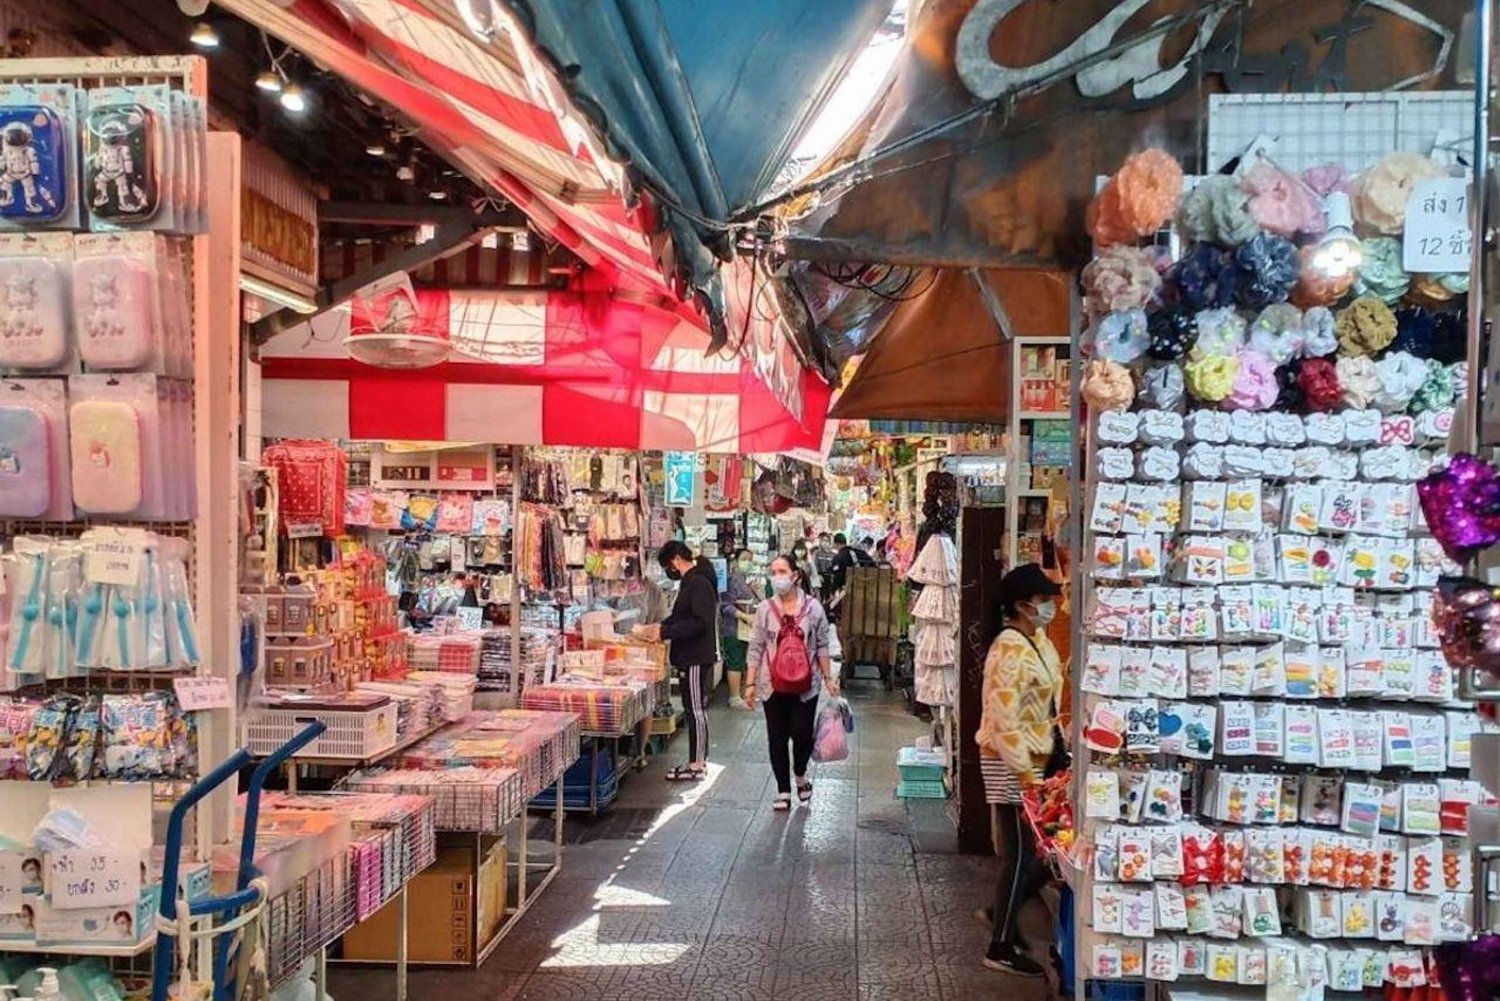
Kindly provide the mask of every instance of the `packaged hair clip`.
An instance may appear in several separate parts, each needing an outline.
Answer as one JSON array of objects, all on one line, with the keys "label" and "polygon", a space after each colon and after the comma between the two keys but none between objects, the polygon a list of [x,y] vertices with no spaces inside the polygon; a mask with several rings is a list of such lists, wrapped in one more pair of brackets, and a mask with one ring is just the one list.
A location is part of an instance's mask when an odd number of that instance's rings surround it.
[{"label": "packaged hair clip", "polygon": [[80,227],[77,181],[78,94],[72,84],[41,84],[12,83],[0,85],[0,229],[26,229],[40,227],[75,229]]},{"label": "packaged hair clip", "polygon": [[62,232],[37,232],[29,233],[0,233],[0,369],[17,374],[66,373],[77,370],[77,361],[70,334],[70,289],[74,242],[73,234]]},{"label": "packaged hair clip", "polygon": [[79,357],[88,368],[109,371],[159,371],[162,367],[161,336],[163,321],[161,265],[156,237],[147,233],[98,233],[80,235],[75,242],[72,282],[73,326]]},{"label": "packaged hair clip", "polygon": [[51,521],[68,521],[74,517],[68,460],[68,416],[65,383],[54,379],[0,379],[0,517],[33,518]]},{"label": "packaged hair clip", "polygon": [[171,232],[178,227],[172,105],[169,88],[164,85],[102,87],[89,91],[84,133],[84,195],[92,230],[149,229]]}]

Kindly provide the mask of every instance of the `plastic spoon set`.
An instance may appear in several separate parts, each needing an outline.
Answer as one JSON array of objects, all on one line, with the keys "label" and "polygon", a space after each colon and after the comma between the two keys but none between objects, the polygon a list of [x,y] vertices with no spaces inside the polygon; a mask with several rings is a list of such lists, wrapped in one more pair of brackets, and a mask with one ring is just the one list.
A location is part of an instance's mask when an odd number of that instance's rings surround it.
[{"label": "plastic spoon set", "polygon": [[111,529],[91,529],[77,541],[38,536],[19,536],[4,561],[9,615],[0,688],[14,688],[50,679],[80,676],[93,669],[108,670],[166,669],[198,664],[198,648],[185,561],[186,542],[138,531],[127,534]]}]

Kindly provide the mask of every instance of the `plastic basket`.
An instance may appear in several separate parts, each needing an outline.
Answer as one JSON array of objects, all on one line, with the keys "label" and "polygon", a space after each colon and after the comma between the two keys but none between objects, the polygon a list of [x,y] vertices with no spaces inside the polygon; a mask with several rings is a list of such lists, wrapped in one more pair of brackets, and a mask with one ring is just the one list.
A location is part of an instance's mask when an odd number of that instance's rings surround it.
[{"label": "plastic basket", "polygon": [[946,769],[941,752],[921,751],[914,747],[902,747],[898,752],[897,758],[898,770],[902,780],[916,782],[942,782]]},{"label": "plastic basket", "polygon": [[902,779],[897,785],[897,797],[908,799],[946,799],[948,794],[945,783],[941,781],[915,781]]},{"label": "plastic basket", "polygon": [[244,725],[246,745],[252,754],[263,756],[272,753],[296,735],[309,721],[320,720],[327,726],[326,731],[293,756],[344,759],[356,761],[368,759],[394,747],[397,742],[397,704],[389,702],[368,710],[287,709],[258,707],[251,710]]}]

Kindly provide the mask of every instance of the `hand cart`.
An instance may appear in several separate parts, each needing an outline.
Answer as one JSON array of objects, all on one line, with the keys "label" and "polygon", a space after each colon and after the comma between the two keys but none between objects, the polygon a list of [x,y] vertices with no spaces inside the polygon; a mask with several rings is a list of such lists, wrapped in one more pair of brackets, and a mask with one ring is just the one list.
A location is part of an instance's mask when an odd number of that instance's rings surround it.
[{"label": "hand cart", "polygon": [[[179,1001],[190,1001],[187,972],[193,938],[217,939],[212,948],[212,1001],[232,1001],[241,985],[230,973],[231,960],[238,966],[238,947],[232,939],[223,937],[239,931],[259,918],[267,899],[267,886],[253,865],[261,794],[266,780],[295,753],[322,734],[326,728],[322,722],[314,721],[257,766],[250,780],[244,817],[235,891],[224,896],[210,897],[189,904],[178,898],[184,827],[188,811],[226,781],[231,781],[254,759],[243,747],[192,786],[173,807],[168,824],[158,924],[159,935],[153,963],[151,1001],[169,1001],[175,959],[182,972],[176,995]],[[192,918],[210,918],[205,927],[193,928]],[[219,925],[211,923],[214,917],[225,918]]]}]

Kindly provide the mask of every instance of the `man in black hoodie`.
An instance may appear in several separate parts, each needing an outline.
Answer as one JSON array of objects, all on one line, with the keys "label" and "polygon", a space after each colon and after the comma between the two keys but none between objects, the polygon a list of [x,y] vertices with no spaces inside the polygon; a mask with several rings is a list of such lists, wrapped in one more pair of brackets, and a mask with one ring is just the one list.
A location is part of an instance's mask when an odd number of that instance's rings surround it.
[{"label": "man in black hoodie", "polygon": [[718,600],[717,576],[711,563],[703,557],[695,558],[686,544],[679,540],[671,540],[662,546],[657,558],[669,578],[680,582],[672,611],[659,626],[660,639],[670,641],[669,662],[677,669],[685,712],[689,747],[689,762],[670,771],[666,777],[671,781],[695,781],[703,778],[706,772],[708,748],[708,726],[707,707],[712,685],[713,667],[718,658],[717,642]]}]

